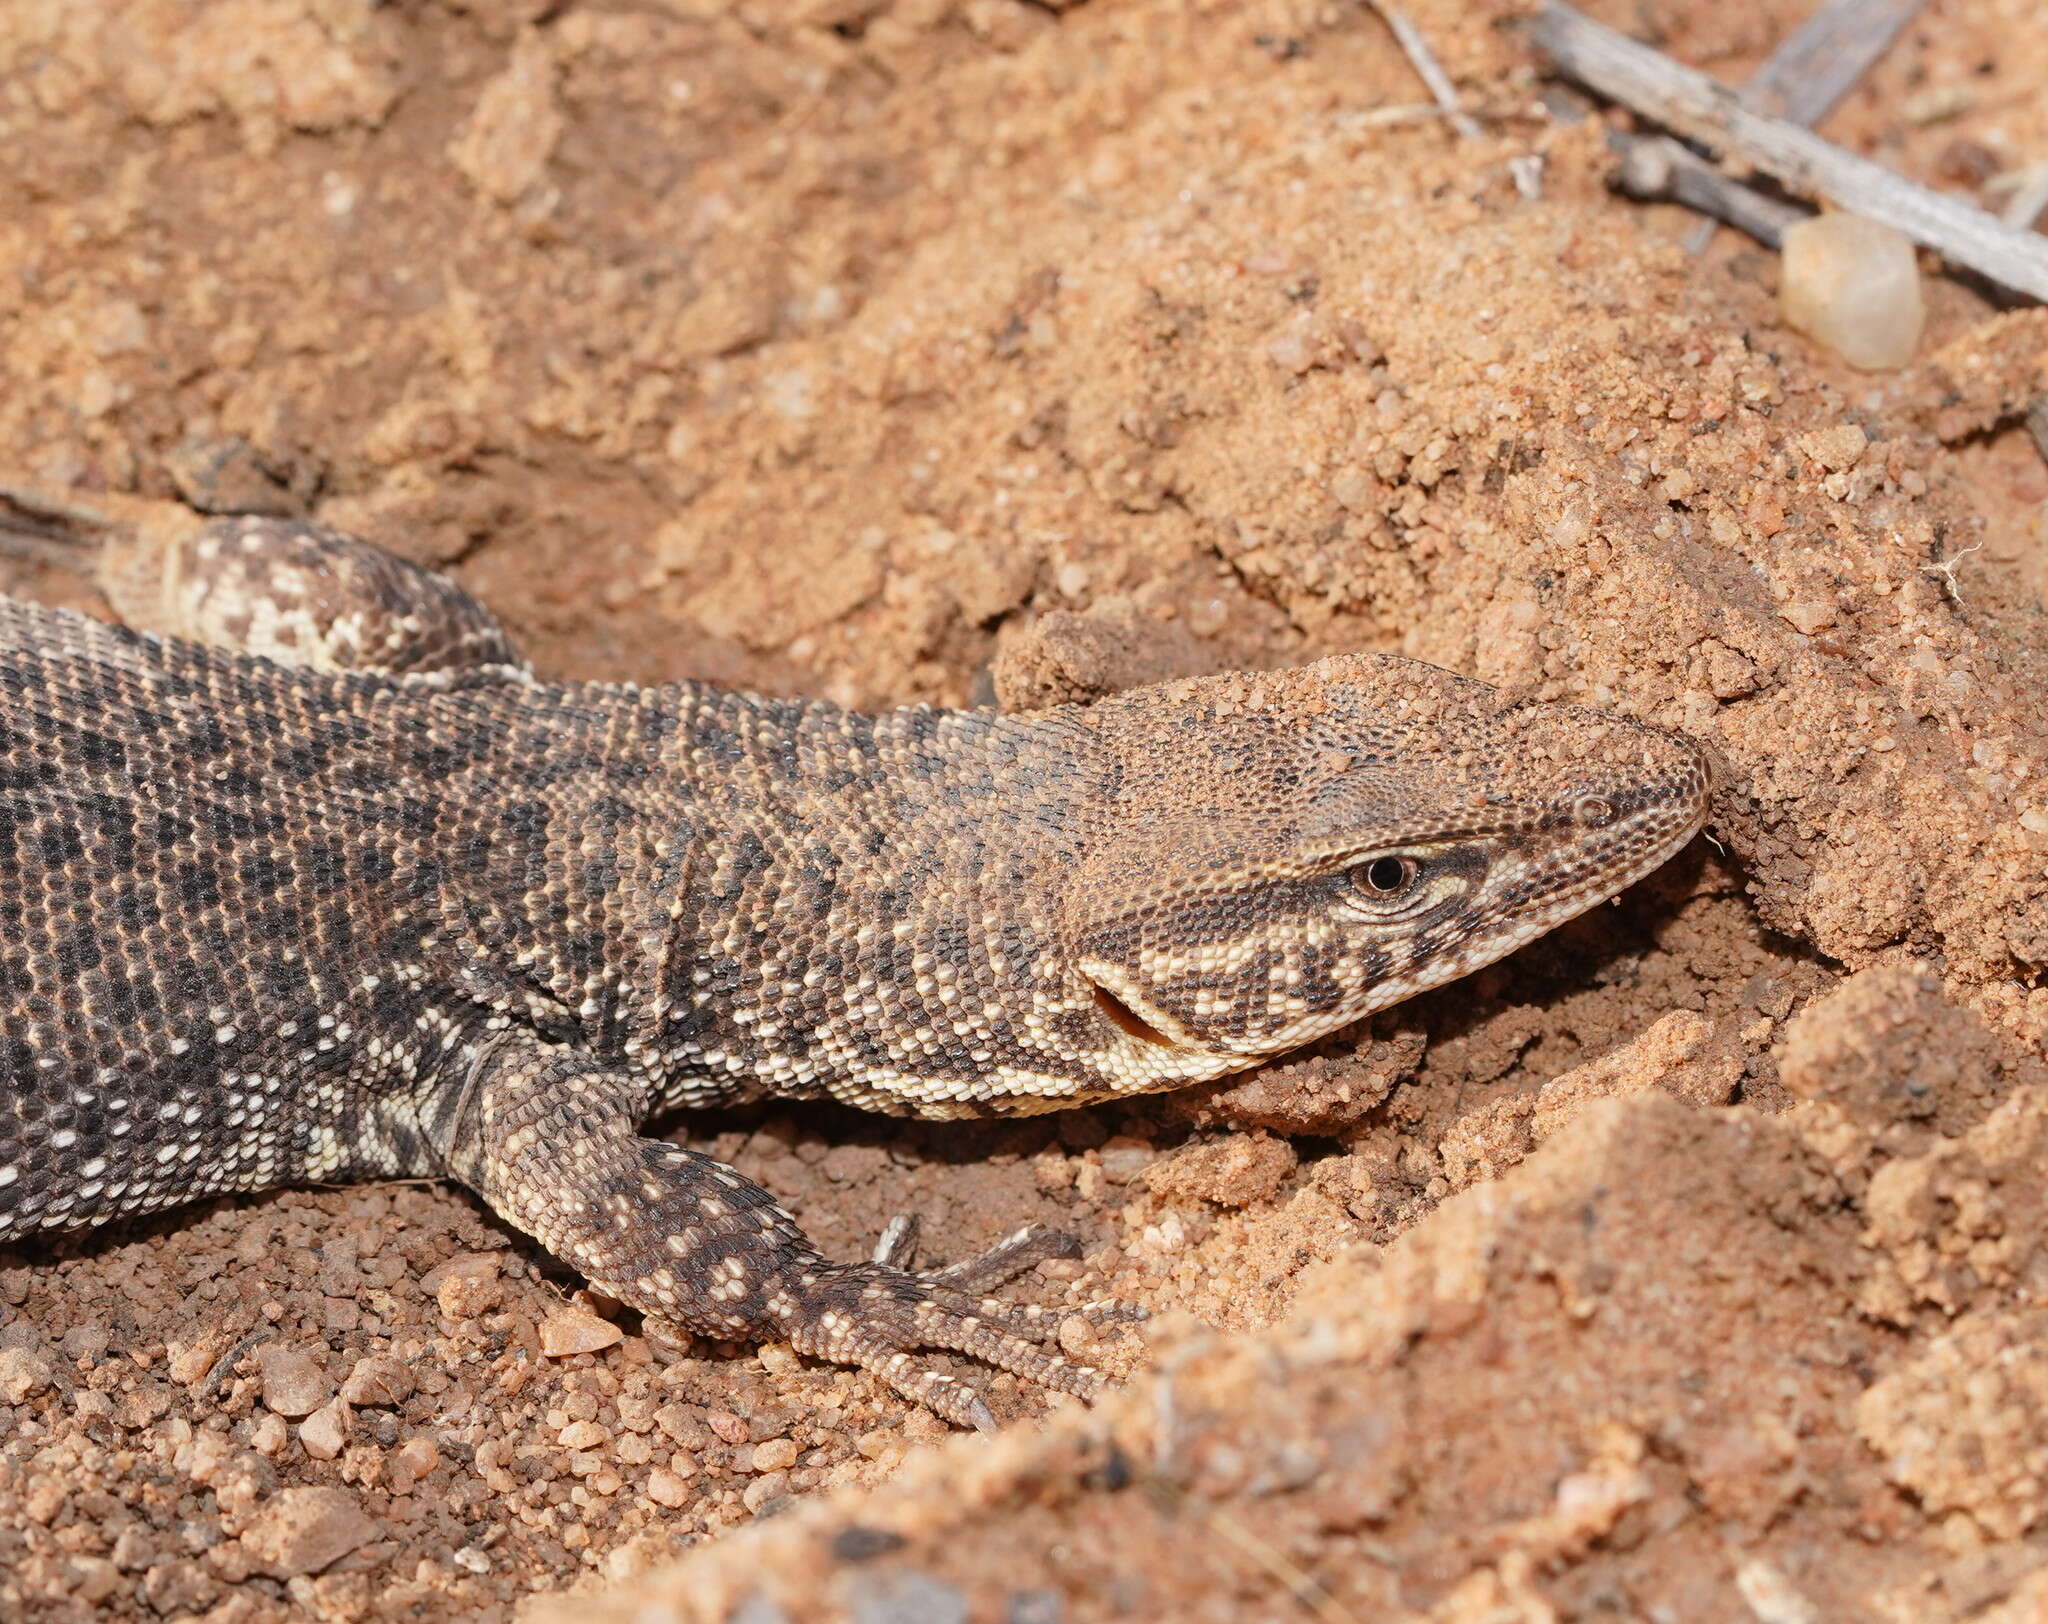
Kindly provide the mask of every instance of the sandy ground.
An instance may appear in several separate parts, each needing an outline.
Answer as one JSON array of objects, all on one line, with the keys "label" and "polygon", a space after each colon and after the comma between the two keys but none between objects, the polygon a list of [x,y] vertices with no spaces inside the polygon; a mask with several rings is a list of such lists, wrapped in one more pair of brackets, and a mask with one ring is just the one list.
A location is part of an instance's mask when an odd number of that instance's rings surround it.
[{"label": "sandy ground", "polygon": [[[1896,376],[1851,373],[1776,322],[1774,257],[1727,234],[1688,256],[1689,217],[1613,200],[1599,121],[1554,120],[1510,3],[1412,4],[1487,132],[1462,142],[1435,120],[1381,24],[1351,4],[990,0],[486,0],[54,0],[0,10],[0,469],[39,482],[314,514],[456,572],[560,675],[710,678],[867,704],[1075,699],[1157,676],[1380,647],[1691,730],[1725,765],[1711,836],[1637,890],[1503,964],[1231,1088],[994,1128],[918,1128],[812,1108],[685,1122],[675,1130],[770,1184],[829,1251],[857,1255],[892,1212],[916,1209],[940,1258],[1041,1218],[1084,1234],[1089,1258],[1026,1288],[1048,1301],[1113,1292],[1157,1311],[1126,1387],[1092,1410],[985,1380],[1005,1434],[955,1439],[864,1377],[761,1351],[678,1344],[609,1307],[465,1197],[434,1185],[280,1193],[0,1255],[0,1618],[705,1621],[1461,1620],[1998,1621],[2048,1615],[2048,537],[2048,470],[2015,415],[2048,381],[2048,323],[1937,277],[1923,359]],[[1992,208],[2048,153],[2048,27],[2030,0],[1936,0],[1827,133]],[[1658,2],[1600,12],[1734,83],[1807,8]],[[13,589],[91,607],[79,581],[15,567]]]}]

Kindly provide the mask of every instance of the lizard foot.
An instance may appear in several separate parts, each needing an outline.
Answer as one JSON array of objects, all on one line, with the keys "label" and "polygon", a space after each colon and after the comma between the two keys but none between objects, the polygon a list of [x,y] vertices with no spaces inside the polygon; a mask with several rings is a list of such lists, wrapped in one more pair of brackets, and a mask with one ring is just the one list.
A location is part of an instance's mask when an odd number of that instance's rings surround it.
[{"label": "lizard foot", "polygon": [[[946,1269],[915,1271],[888,1260],[808,1268],[771,1307],[783,1335],[797,1351],[820,1359],[870,1369],[898,1391],[957,1425],[992,1431],[997,1424],[984,1399],[968,1384],[927,1367],[916,1350],[943,1349],[959,1352],[1048,1388],[1087,1397],[1101,1391],[1107,1379],[1099,1372],[1044,1349],[1057,1334],[1061,1312],[1008,1304],[974,1289],[1001,1282],[1046,1257],[1075,1255],[1079,1247],[1069,1236],[1035,1226],[1018,1232],[987,1252]],[[893,1224],[881,1247],[893,1257],[907,1254]]]},{"label": "lizard foot", "polygon": [[[439,1124],[447,1167],[601,1290],[646,1314],[714,1338],[781,1339],[804,1355],[872,1370],[901,1393],[958,1425],[992,1429],[995,1418],[972,1386],[930,1368],[920,1350],[953,1350],[1056,1391],[1088,1396],[1106,1384],[1103,1374],[1050,1348],[1064,1315],[1007,1303],[989,1292],[1036,1262],[1079,1253],[1078,1242],[1050,1228],[1029,1226],[973,1258],[943,1269],[909,1268],[914,1229],[893,1224],[877,1259],[852,1264],[828,1261],[762,1186],[699,1152],[636,1134],[636,1084],[574,1051],[515,1032],[479,1058],[472,1093]],[[1089,1318],[1132,1318],[1128,1309],[1097,1304]]]}]

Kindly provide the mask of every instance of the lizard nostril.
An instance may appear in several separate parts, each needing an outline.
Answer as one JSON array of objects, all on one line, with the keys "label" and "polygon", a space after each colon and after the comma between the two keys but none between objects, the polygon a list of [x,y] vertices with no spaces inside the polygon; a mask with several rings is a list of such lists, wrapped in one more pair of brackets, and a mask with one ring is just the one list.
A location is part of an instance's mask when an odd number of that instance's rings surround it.
[{"label": "lizard nostril", "polygon": [[1601,828],[1613,821],[1615,810],[1611,801],[1601,796],[1588,795],[1578,798],[1572,805],[1572,816],[1577,823],[1588,828]]}]

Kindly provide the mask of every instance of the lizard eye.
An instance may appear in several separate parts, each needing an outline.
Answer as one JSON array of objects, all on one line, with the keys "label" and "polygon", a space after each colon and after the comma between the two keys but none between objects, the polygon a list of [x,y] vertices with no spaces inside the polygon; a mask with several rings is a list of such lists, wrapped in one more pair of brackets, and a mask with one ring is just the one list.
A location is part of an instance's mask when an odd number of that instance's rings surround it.
[{"label": "lizard eye", "polygon": [[1376,858],[1353,871],[1354,883],[1359,891],[1372,900],[1384,902],[1394,899],[1411,889],[1420,876],[1422,866],[1412,857],[1388,855]]}]

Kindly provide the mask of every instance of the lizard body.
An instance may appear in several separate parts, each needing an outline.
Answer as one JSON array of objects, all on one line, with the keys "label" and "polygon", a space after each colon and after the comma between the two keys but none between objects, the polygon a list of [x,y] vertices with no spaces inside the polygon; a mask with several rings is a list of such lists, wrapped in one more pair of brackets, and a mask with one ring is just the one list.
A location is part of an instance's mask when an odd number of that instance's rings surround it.
[{"label": "lizard body", "polygon": [[833,1097],[872,1110],[939,1118],[1032,1112],[1208,1079],[1253,1065],[1495,958],[1619,890],[1681,846],[1704,818],[1708,773],[1696,748],[1659,730],[1566,707],[1526,704],[1434,668],[1381,656],[1345,656],[1295,671],[1190,680],[1026,716],[913,708],[874,716],[684,683],[658,688],[536,681],[488,614],[450,583],[329,530],[249,519],[186,528],[153,550],[119,555],[116,605],[132,621],[262,649],[254,655],[0,600],[0,1241],[298,1181],[450,1174],[622,1301],[711,1336],[781,1339],[820,1357],[865,1365],[954,1421],[986,1423],[979,1397],[915,1359],[917,1347],[955,1347],[1056,1388],[1089,1391],[1094,1375],[1041,1349],[1045,1328],[984,1293],[1058,1243],[1030,1231],[951,1271],[827,1262],[765,1192],[724,1166],[636,1131],[661,1111],[771,1097]]}]

